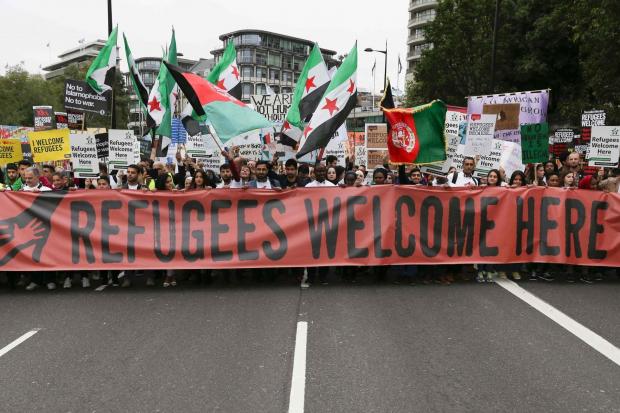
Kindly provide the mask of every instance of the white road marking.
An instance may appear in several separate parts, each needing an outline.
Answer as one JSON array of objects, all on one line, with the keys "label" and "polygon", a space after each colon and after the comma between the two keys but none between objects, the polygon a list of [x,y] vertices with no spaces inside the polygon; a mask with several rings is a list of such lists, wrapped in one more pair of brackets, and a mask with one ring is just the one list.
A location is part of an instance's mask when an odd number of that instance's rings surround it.
[{"label": "white road marking", "polygon": [[602,337],[546,302],[527,291],[514,282],[509,280],[499,279],[495,281],[498,285],[514,295],[555,322],[600,353],[615,363],[620,366],[620,349]]},{"label": "white road marking", "polygon": [[104,290],[107,286],[107,284],[103,284],[101,285],[95,289],[95,291],[100,292]]},{"label": "white road marking", "polygon": [[37,330],[31,330],[15,340],[0,350],[0,357],[1,357],[34,335],[39,331]]},{"label": "white road marking", "polygon": [[291,387],[288,413],[303,413],[304,411],[305,388],[306,372],[306,356],[307,334],[308,325],[306,321],[301,321],[297,323],[297,328],[295,346]]}]

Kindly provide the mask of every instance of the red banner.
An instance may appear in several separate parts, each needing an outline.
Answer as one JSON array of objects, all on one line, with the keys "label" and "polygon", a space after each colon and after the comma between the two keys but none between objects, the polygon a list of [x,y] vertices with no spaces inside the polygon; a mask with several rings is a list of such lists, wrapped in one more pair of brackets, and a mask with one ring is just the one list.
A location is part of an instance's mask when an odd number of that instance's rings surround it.
[{"label": "red banner", "polygon": [[281,192],[227,189],[178,193],[99,190],[37,193],[5,192],[0,217],[0,270],[16,271],[55,270],[209,268],[419,264],[538,262],[577,264],[615,267],[620,265],[620,195],[591,191],[535,187],[516,189],[495,188],[453,189],[393,186],[354,188],[302,188]]}]

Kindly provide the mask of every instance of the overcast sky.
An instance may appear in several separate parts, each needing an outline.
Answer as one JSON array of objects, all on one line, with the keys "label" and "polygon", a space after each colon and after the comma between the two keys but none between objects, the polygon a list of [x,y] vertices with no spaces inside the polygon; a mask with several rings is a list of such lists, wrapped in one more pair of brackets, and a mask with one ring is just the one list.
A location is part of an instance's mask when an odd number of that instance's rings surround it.
[{"label": "overcast sky", "polygon": [[[347,53],[357,39],[359,48],[358,79],[361,88],[373,88],[371,70],[373,63],[377,58],[376,92],[383,87],[383,54],[362,52],[366,47],[383,50],[388,40],[388,75],[396,88],[397,57],[400,53],[403,69],[399,79],[402,90],[406,68],[408,0],[385,0],[381,2],[368,2],[349,0],[315,0],[302,2],[290,0],[149,0],[113,0],[113,21],[128,38],[134,57],[161,55],[162,48],[169,40],[171,27],[175,26],[178,51],[189,59],[211,58],[210,50],[221,47],[220,34],[241,29],[261,29],[316,41],[321,47],[336,50],[338,54]],[[58,60],[58,54],[78,45],[80,38],[88,41],[107,38],[107,0],[0,0],[2,19],[0,26],[0,73],[4,74],[5,66],[18,64],[23,61],[26,69],[31,72],[40,72],[40,67]],[[126,72],[125,51],[121,50],[121,69]],[[123,42],[119,32],[119,46]]]}]

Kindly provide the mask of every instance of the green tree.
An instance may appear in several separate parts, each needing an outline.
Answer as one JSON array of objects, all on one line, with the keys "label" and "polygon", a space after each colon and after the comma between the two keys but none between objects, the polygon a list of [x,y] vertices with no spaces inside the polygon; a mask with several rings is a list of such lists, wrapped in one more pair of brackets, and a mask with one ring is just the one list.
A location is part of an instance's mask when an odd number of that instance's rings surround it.
[{"label": "green tree", "polygon": [[620,101],[620,51],[617,46],[620,42],[620,3],[613,0],[502,0],[500,10],[500,26],[497,38],[496,77],[494,91],[490,86],[491,50],[495,0],[440,0],[435,20],[426,28],[426,38],[434,47],[424,51],[415,71],[416,82],[407,86],[406,105],[415,105],[439,98],[454,105],[465,105],[465,96],[503,92],[549,88],[553,91],[548,119],[552,122],[578,124],[581,110],[602,107],[608,110],[609,122],[619,121],[617,114]]},{"label": "green tree", "polygon": [[[33,126],[33,106],[42,105],[48,105],[53,107],[55,111],[64,111],[64,88],[66,79],[84,79],[88,67],[86,63],[80,67],[72,65],[67,68],[62,76],[47,81],[40,75],[32,75],[20,66],[14,66],[9,68],[4,76],[0,76],[0,124],[10,125]],[[122,74],[118,70],[114,86],[116,102],[117,127],[121,129],[125,128],[128,120],[129,95]],[[86,113],[86,125],[94,127],[110,127],[110,117],[105,117],[92,113]]]}]

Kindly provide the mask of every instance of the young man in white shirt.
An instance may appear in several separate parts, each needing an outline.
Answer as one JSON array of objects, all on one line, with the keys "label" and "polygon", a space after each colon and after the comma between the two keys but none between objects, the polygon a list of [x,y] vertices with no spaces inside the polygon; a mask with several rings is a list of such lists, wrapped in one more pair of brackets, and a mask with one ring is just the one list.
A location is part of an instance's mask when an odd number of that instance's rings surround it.
[{"label": "young man in white shirt", "polygon": [[475,158],[467,156],[463,160],[463,173],[456,171],[452,173],[447,176],[447,181],[446,185],[450,187],[477,186],[480,184],[478,178],[474,177],[473,173],[475,169]]},{"label": "young man in white shirt", "polygon": [[314,170],[315,180],[308,183],[305,187],[335,187],[335,185],[329,181],[326,180],[327,171],[327,167],[323,165],[319,164],[320,165],[316,165]]}]

